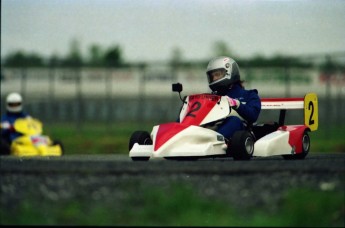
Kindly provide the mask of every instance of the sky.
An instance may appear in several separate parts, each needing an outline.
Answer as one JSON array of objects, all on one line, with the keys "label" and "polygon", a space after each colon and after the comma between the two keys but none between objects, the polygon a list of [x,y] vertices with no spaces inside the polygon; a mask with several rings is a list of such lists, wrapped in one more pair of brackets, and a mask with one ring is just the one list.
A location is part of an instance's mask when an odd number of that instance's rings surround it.
[{"label": "sky", "polygon": [[47,57],[56,54],[64,57],[69,51],[72,39],[78,40],[82,53],[86,55],[89,47],[94,43],[106,49],[117,45],[121,48],[125,62],[170,60],[174,49],[179,49],[184,60],[194,60],[209,59],[215,55],[215,42],[224,42],[233,55],[243,58],[261,55],[268,57],[279,54],[286,55],[304,55],[345,51],[345,0],[167,0],[1,0],[1,58],[14,51],[35,52]]}]

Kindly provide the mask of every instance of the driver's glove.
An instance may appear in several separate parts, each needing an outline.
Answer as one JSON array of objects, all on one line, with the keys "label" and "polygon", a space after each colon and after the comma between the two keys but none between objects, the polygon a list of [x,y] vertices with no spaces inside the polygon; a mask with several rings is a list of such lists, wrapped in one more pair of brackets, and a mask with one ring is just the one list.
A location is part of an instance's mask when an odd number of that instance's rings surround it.
[{"label": "driver's glove", "polygon": [[239,100],[228,97],[227,97],[229,104],[230,107],[236,109],[240,106],[240,101]]},{"label": "driver's glove", "polygon": [[11,128],[11,124],[7,121],[3,122],[1,124],[1,129],[8,130]]},{"label": "driver's glove", "polygon": [[4,130],[10,131],[14,131],[14,129],[13,125],[12,125],[7,121],[3,122],[1,124],[1,129]]}]

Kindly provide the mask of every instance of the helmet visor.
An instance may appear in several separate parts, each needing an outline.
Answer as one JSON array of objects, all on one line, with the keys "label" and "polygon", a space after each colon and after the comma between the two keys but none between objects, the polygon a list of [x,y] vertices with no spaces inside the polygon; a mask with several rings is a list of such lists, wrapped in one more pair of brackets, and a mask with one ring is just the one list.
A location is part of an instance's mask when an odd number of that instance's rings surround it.
[{"label": "helmet visor", "polygon": [[221,79],[226,75],[226,70],[224,69],[214,69],[216,70],[212,70],[207,73],[208,77],[209,84],[210,83],[212,83]]},{"label": "helmet visor", "polygon": [[13,103],[8,103],[8,106],[11,107],[17,107],[21,105],[21,102],[14,102],[16,103],[11,102]]}]

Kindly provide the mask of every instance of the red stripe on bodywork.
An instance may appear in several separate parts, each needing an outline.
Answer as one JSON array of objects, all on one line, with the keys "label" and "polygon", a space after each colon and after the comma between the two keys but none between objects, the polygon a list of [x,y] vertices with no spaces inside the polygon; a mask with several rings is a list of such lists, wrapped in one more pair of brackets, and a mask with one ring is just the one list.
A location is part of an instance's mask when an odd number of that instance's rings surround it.
[{"label": "red stripe on bodywork", "polygon": [[287,126],[283,126],[277,129],[280,130],[287,131],[290,133],[289,136],[289,141],[288,141],[291,147],[295,147],[295,153],[297,153],[297,154],[302,152],[302,139],[304,131],[308,128],[307,126],[303,125],[291,125]]},{"label": "red stripe on bodywork", "polygon": [[198,95],[193,95],[189,96],[188,107],[186,112],[186,116],[184,118],[181,123],[189,125],[195,125],[197,126],[201,124],[201,123],[207,115],[213,108],[219,100],[221,96],[206,94],[202,94]]},{"label": "red stripe on bodywork", "polygon": [[282,101],[280,102],[289,101],[304,101],[304,98],[261,98],[261,102],[273,102]]},{"label": "red stripe on bodywork", "polygon": [[172,122],[174,123],[168,123],[159,125],[155,140],[154,151],[156,151],[165,143],[174,136],[188,127],[190,126],[178,123]]},{"label": "red stripe on bodywork", "polygon": [[199,126],[205,118],[214,107],[221,98],[220,96],[212,94],[197,94],[195,95],[190,95],[188,99],[188,106],[186,111],[186,115],[183,119],[181,123],[177,123],[175,122],[163,124],[159,125],[155,138],[154,152],[156,151],[164,144],[174,136],[182,131],[192,125]]}]

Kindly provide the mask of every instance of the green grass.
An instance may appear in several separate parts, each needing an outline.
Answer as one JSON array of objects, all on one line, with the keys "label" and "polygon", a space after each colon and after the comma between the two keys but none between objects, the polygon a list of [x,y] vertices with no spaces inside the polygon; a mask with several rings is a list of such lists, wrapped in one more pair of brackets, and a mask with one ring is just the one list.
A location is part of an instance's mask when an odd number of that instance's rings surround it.
[{"label": "green grass", "polygon": [[54,139],[58,139],[63,142],[65,149],[65,154],[128,154],[128,144],[132,133],[137,130],[145,130],[151,133],[152,127],[152,123],[114,123],[110,125],[107,125],[103,123],[93,123],[83,124],[82,128],[77,128],[76,124],[69,124],[63,123],[61,124],[53,124],[45,126],[45,133]]},{"label": "green grass", "polygon": [[326,227],[340,227],[344,225],[344,197],[343,193],[331,191],[325,192],[308,189],[296,189],[288,191],[282,201],[277,211],[268,213],[264,208],[258,208],[247,211],[237,211],[227,203],[216,199],[203,198],[195,194],[192,188],[186,185],[176,185],[164,190],[153,187],[139,194],[131,194],[121,200],[101,200],[93,202],[82,200],[51,202],[45,198],[26,200],[9,209],[1,208],[1,225],[95,225],[100,226],[104,225],[141,226],[284,226],[291,227],[298,226],[307,227],[311,226]]},{"label": "green grass", "polygon": [[[132,122],[130,123],[113,123],[109,124],[103,123],[83,123],[82,128],[77,128],[77,124],[68,124],[64,123],[60,124],[52,124],[44,126],[45,128],[45,133],[53,138],[61,140],[65,147],[65,154],[128,154],[128,145],[131,134],[137,130],[144,130],[151,132],[153,126],[160,123],[146,123]],[[321,127],[316,131],[310,133],[311,141],[311,152],[345,152],[345,125],[341,125],[339,126],[325,126]]]},{"label": "green grass", "polygon": [[311,152],[315,151],[316,152],[345,152],[345,124],[339,124],[341,125],[333,126],[320,126],[318,130],[310,133],[310,136],[312,141],[311,148]]}]

